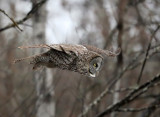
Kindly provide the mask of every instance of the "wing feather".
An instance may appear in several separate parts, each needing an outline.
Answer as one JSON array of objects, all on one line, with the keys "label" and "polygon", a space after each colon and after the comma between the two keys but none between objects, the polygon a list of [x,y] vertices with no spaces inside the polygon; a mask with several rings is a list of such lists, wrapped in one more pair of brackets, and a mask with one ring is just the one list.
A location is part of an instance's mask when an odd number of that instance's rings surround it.
[{"label": "wing feather", "polygon": [[115,52],[113,51],[107,50],[103,50],[99,48],[93,47],[95,46],[88,45],[84,45],[88,50],[96,52],[101,55],[105,56],[114,57],[120,54],[121,50],[119,47]]},{"label": "wing feather", "polygon": [[[63,44],[54,44],[50,45],[44,44],[39,44],[41,45],[26,46],[21,46],[17,48],[21,49],[36,48],[45,48],[49,50],[54,50],[55,52],[58,51],[56,52],[61,52],[65,53],[69,55],[74,54],[77,56],[79,56],[79,54],[83,54],[88,51],[87,48],[81,45],[77,45]],[[28,59],[32,59],[36,58],[36,57],[41,55],[45,53],[43,53],[41,54],[35,55],[23,58],[17,59],[16,59],[12,62],[15,63]]]},{"label": "wing feather", "polygon": [[39,48],[54,49],[55,50],[64,52],[70,55],[73,53],[77,56],[80,54],[85,54],[83,53],[87,51],[87,48],[81,45],[77,45],[63,44],[55,44],[49,45],[45,44],[41,44],[41,45],[25,46],[21,46],[17,48],[23,49],[32,48]]}]

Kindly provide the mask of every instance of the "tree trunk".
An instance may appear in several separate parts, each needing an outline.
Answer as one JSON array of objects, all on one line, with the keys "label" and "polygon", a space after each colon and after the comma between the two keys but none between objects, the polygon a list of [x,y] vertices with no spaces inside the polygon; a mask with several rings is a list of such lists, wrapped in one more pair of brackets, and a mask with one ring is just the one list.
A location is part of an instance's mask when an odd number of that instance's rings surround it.
[{"label": "tree trunk", "polygon": [[[51,76],[53,76],[50,70],[46,69],[42,69],[42,70],[35,71],[34,78],[35,78],[35,82],[37,94],[36,111],[36,113],[37,117],[54,117],[55,115],[55,104],[53,98],[52,98],[54,93],[53,91],[53,87],[52,83],[53,77]],[[31,44],[44,44],[45,42],[45,35],[46,19],[47,13],[46,9],[46,5],[44,4],[36,13],[32,19],[33,21],[33,35],[32,39]],[[34,49],[32,52],[37,54],[42,52],[42,49]],[[33,6],[39,1],[37,0],[32,0]]]}]

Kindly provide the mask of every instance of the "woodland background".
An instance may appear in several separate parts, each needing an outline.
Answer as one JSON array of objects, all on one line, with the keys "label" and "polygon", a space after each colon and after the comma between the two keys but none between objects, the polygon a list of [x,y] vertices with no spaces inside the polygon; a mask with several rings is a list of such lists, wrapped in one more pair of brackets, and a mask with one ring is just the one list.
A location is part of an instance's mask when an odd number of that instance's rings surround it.
[{"label": "woodland background", "polygon": [[[160,0],[0,0],[0,117],[104,117],[159,117],[160,113],[160,42],[160,32],[159,28],[160,22]],[[18,64],[12,64],[14,59],[36,54],[45,50],[37,49],[21,50],[16,47],[24,45],[45,44],[43,43],[51,44],[60,43],[83,44],[89,44],[104,49],[115,49],[119,47],[123,50],[117,58],[107,58],[103,68],[98,77],[94,78],[89,78],[73,72],[56,69],[42,69],[38,71],[33,71],[31,66],[26,62],[22,62]]]}]

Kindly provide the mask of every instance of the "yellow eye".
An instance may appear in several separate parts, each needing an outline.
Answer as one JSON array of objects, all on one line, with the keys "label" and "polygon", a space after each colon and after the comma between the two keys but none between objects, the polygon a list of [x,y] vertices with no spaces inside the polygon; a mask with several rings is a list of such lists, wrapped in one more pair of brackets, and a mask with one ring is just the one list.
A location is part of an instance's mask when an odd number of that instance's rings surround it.
[{"label": "yellow eye", "polygon": [[93,65],[96,69],[98,66],[95,62]]}]

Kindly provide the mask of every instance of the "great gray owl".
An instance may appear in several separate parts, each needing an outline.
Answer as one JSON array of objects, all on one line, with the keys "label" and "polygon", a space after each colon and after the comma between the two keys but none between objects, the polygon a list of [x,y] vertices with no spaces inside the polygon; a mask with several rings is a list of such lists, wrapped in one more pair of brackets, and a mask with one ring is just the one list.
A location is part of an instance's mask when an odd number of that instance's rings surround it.
[{"label": "great gray owl", "polygon": [[51,68],[59,68],[64,70],[68,70],[77,72],[86,76],[92,77],[96,77],[102,67],[103,63],[105,57],[110,56],[116,56],[120,53],[120,49],[116,52],[112,52],[107,50],[103,50],[89,45],[80,45],[62,44],[55,44],[49,45],[43,44],[41,45],[27,46],[23,46],[19,47],[20,49],[29,48],[44,48],[48,49],[48,51],[44,53],[33,56],[28,57],[19,59],[16,59],[14,62],[16,63],[23,60],[30,59],[30,64],[34,64],[33,69],[36,69],[40,67],[41,66],[45,66]]}]

